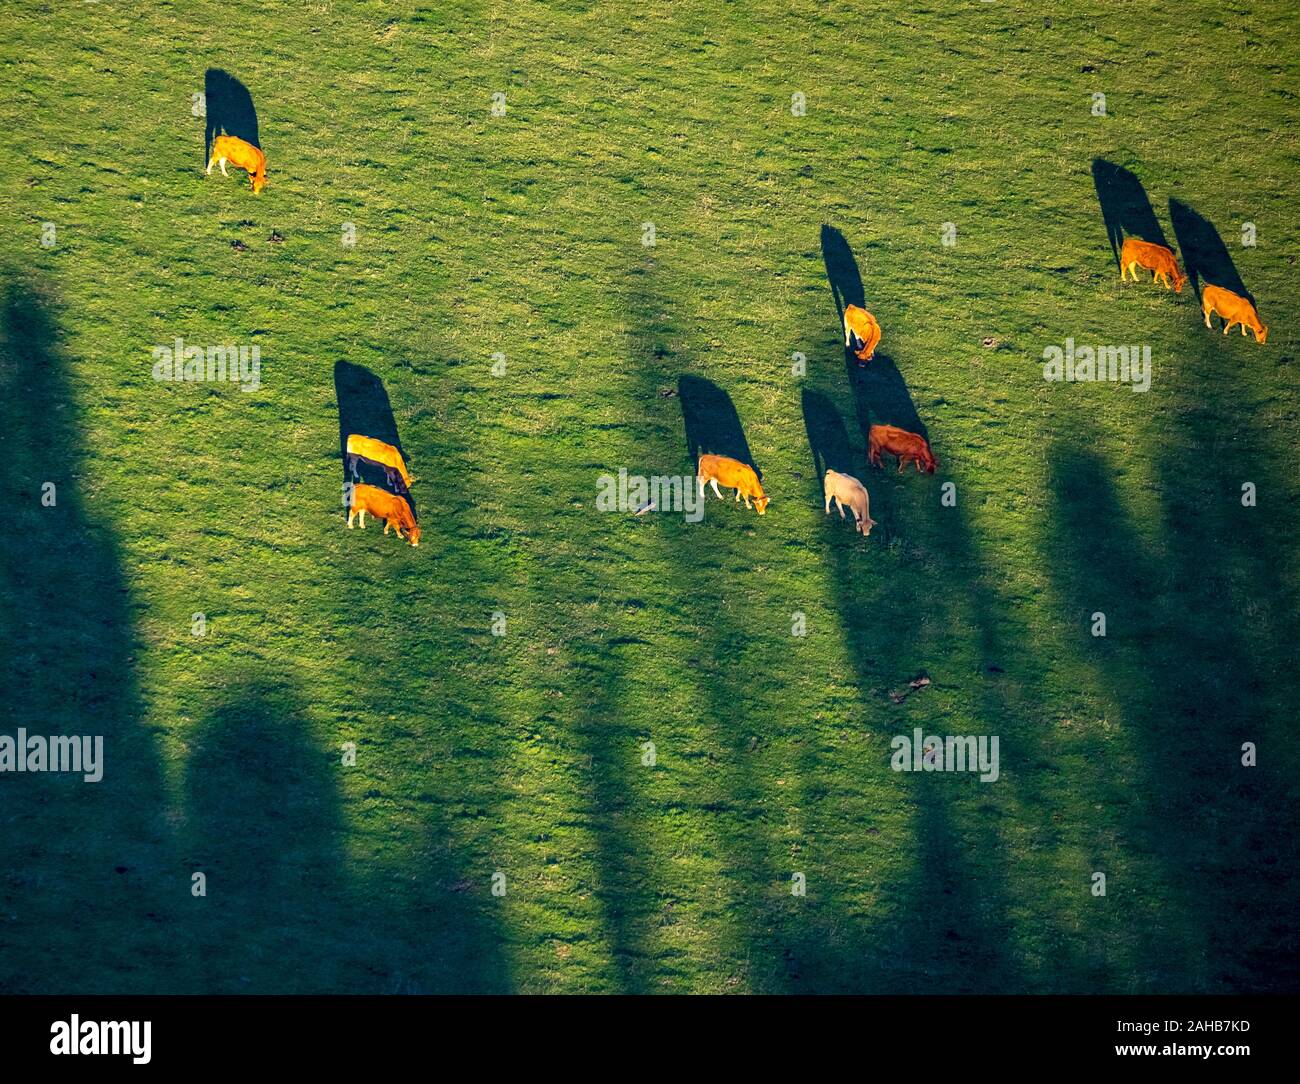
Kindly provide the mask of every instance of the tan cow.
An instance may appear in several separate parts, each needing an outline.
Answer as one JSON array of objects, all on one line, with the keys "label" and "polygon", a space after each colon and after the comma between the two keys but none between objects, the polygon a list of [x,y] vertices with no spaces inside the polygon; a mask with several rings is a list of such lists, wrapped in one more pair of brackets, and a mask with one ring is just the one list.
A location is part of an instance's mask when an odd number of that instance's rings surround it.
[{"label": "tan cow", "polygon": [[1249,300],[1221,287],[1207,283],[1202,289],[1202,307],[1207,328],[1211,328],[1211,314],[1218,314],[1226,321],[1222,332],[1226,335],[1234,324],[1240,325],[1242,336],[1246,335],[1247,327],[1252,330],[1258,343],[1266,343],[1268,328],[1260,322],[1256,309]]},{"label": "tan cow", "polygon": [[862,344],[861,348],[853,352],[860,362],[870,361],[881,338],[881,328],[875,317],[863,308],[849,303],[844,309],[845,345],[846,350],[852,349],[852,341],[855,336]]},{"label": "tan cow", "polygon": [[402,529],[407,529],[410,545],[418,547],[421,531],[415,520],[410,506],[404,498],[368,484],[357,484],[352,487],[347,524],[348,528],[353,528],[353,517],[360,514],[360,525],[364,530],[366,513],[385,521],[384,535],[388,533],[390,527],[395,527],[398,539],[403,539]]},{"label": "tan cow", "polygon": [[259,194],[266,183],[266,163],[265,156],[261,149],[238,137],[227,135],[220,135],[213,140],[210,159],[206,171],[209,175],[214,165],[219,164],[223,176],[228,176],[226,169],[226,161],[231,162],[239,168],[243,168],[249,173],[254,194]]},{"label": "tan cow", "polygon": [[347,439],[346,449],[348,454],[359,455],[376,463],[396,469],[409,489],[413,482],[402,456],[398,449],[391,445],[373,438],[351,433]]},{"label": "tan cow", "polygon": [[732,458],[711,454],[703,454],[699,459],[697,474],[701,497],[703,496],[706,483],[710,483],[716,495],[720,498],[719,482],[725,486],[735,488],[735,500],[739,501],[743,496],[746,506],[756,508],[760,515],[764,514],[771,499],[765,495],[756,473],[752,467]]},{"label": "tan cow", "polygon": [[1133,281],[1138,281],[1136,268],[1141,267],[1153,271],[1153,281],[1163,281],[1167,287],[1172,287],[1176,293],[1180,293],[1187,278],[1179,268],[1173,251],[1165,246],[1130,237],[1124,240],[1120,257],[1122,282],[1131,274]]},{"label": "tan cow", "polygon": [[836,505],[843,520],[845,503],[852,509],[855,519],[855,529],[868,536],[872,527],[876,524],[869,514],[869,497],[865,487],[857,478],[828,469],[824,479],[825,511],[829,515],[832,499]]}]

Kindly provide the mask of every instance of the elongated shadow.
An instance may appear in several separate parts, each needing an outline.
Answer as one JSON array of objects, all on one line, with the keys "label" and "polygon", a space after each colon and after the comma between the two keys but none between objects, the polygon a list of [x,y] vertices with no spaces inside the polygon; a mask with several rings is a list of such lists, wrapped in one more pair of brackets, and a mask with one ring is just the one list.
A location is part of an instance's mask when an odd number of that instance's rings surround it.
[{"label": "elongated shadow", "polygon": [[840,413],[828,397],[820,392],[804,388],[801,397],[802,411],[818,486],[828,469],[855,476],[862,470],[854,461],[847,431]]},{"label": "elongated shadow", "polygon": [[865,293],[857,262],[847,241],[841,231],[829,225],[823,224],[820,235],[823,258],[837,311],[841,337],[843,336],[843,315],[845,307],[850,304],[865,308]]},{"label": "elongated shadow", "polygon": [[344,482],[357,482],[378,487],[406,498],[418,520],[418,512],[414,498],[396,471],[347,452],[347,439],[352,433],[373,438],[398,448],[409,471],[413,469],[400,438],[387,391],[381,379],[367,368],[340,360],[334,366],[334,380],[339,420],[340,455]]},{"label": "elongated shadow", "polygon": [[33,993],[146,991],[140,972],[175,981],[182,965],[172,933],[181,893],[166,821],[166,791],[157,743],[141,723],[143,709],[133,668],[138,645],[132,600],[115,535],[86,497],[90,479],[75,392],[58,324],[58,309],[44,284],[23,274],[5,274],[0,295],[0,427],[5,444],[4,515],[0,519],[0,650],[17,676],[0,709],[0,732],[14,737],[20,727],[33,736],[84,736],[102,741],[101,780],[86,783],[84,773],[0,773],[0,896],[6,916],[0,923],[0,991]]},{"label": "elongated shadow", "polygon": [[1248,299],[1254,305],[1254,297],[1246,288],[1220,235],[1210,222],[1188,205],[1175,199],[1170,199],[1169,206],[1172,223],[1182,253],[1186,270],[1199,299],[1203,282],[1222,287]]},{"label": "elongated shadow", "polygon": [[[928,432],[917,411],[907,384],[897,366],[887,353],[877,350],[871,361],[861,364],[848,348],[844,348],[845,373],[854,398],[855,412],[865,445],[872,424],[894,425],[929,439]],[[839,320],[839,332],[842,344],[844,303],[863,305],[863,282],[857,261],[848,242],[838,229],[824,224],[820,230],[823,258]]]},{"label": "elongated shadow", "polygon": [[1168,247],[1165,236],[1144,188],[1136,175],[1126,168],[1102,158],[1095,158],[1092,163],[1092,173],[1108,241],[1112,249],[1117,269],[1120,265],[1120,251],[1124,239],[1129,236]]},{"label": "elongated shadow", "polygon": [[205,73],[205,97],[206,119],[204,143],[204,162],[206,167],[214,137],[223,134],[234,136],[260,148],[258,121],[251,94],[240,80],[221,69],[208,69]]},{"label": "elongated shadow", "polygon": [[754,461],[739,415],[729,395],[712,381],[690,374],[681,374],[678,383],[678,390],[685,427],[687,448],[693,464],[697,465],[700,454],[716,454],[730,457],[753,467],[760,478],[763,474]]},{"label": "elongated shadow", "polygon": [[[1109,712],[1133,747],[1137,776],[1126,783],[1151,812],[1131,822],[1129,846],[1158,855],[1163,886],[1144,885],[1145,968],[1152,989],[1159,992],[1267,991],[1293,988],[1298,974],[1295,955],[1272,951],[1278,943],[1295,943],[1296,883],[1280,871],[1293,868],[1299,856],[1294,834],[1275,831],[1284,811],[1296,812],[1288,778],[1277,772],[1242,767],[1243,742],[1262,744],[1280,717],[1293,715],[1296,697],[1286,695],[1288,663],[1278,644],[1294,634],[1252,612],[1251,592],[1271,592],[1279,570],[1255,549],[1250,514],[1235,502],[1223,470],[1184,462],[1178,449],[1161,455],[1162,493],[1167,494],[1156,542],[1138,531],[1116,492],[1113,473],[1096,453],[1063,443],[1050,454],[1053,501],[1049,521],[1057,535],[1055,552],[1078,555],[1079,561],[1051,566],[1064,615],[1079,629],[1079,651],[1106,692]],[[1105,637],[1085,634],[1097,613],[1106,615]],[[1194,501],[1183,497],[1189,473],[1198,480]],[[1169,436],[1176,449],[1201,446],[1183,443],[1177,431]],[[1268,478],[1256,457],[1255,476]]]}]

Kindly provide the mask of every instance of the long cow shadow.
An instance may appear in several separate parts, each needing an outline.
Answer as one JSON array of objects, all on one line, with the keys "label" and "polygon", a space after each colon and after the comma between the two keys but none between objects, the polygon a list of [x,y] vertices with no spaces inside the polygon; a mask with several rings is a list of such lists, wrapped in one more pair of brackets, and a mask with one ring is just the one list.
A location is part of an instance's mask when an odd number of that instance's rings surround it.
[{"label": "long cow shadow", "polygon": [[204,140],[204,159],[205,167],[210,156],[212,143],[216,136],[223,134],[234,136],[260,148],[260,142],[257,116],[251,95],[242,82],[224,70],[210,68],[204,73],[206,121]]},{"label": "long cow shadow", "polygon": [[[860,363],[850,349],[844,348],[845,373],[854,398],[855,410],[864,443],[873,424],[894,425],[929,439],[928,431],[921,419],[902,375],[890,355],[878,349],[870,362]],[[820,233],[823,258],[839,321],[839,334],[843,335],[843,313],[845,304],[864,305],[864,287],[858,264],[850,246],[839,229],[823,224]]]},{"label": "long cow shadow", "polygon": [[1142,184],[1130,170],[1102,158],[1095,158],[1092,163],[1092,175],[1108,239],[1118,268],[1120,264],[1120,251],[1124,239],[1129,236],[1168,247],[1164,233]]},{"label": "long cow shadow", "polygon": [[1220,286],[1248,299],[1253,306],[1256,300],[1246,288],[1220,235],[1211,223],[1187,204],[1172,198],[1169,203],[1172,225],[1182,253],[1187,274],[1199,300],[1203,283]]},{"label": "long cow shadow", "polygon": [[762,473],[755,462],[737,411],[729,395],[712,381],[690,374],[681,374],[678,383],[678,390],[683,416],[687,449],[693,464],[697,465],[700,454],[714,454],[726,456],[752,466],[761,479]]},{"label": "long cow shadow", "polygon": [[418,521],[418,512],[414,498],[396,470],[347,453],[348,435],[356,434],[380,440],[397,448],[409,470],[413,469],[400,438],[387,391],[381,379],[367,368],[340,360],[334,366],[334,380],[339,420],[340,457],[343,467],[343,483],[356,482],[381,488],[405,497]]}]

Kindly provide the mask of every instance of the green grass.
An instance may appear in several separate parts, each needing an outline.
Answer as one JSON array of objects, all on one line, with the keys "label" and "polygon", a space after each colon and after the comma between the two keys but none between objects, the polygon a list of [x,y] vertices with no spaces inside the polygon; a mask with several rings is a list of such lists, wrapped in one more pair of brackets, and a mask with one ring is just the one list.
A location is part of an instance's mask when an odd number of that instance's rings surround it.
[{"label": "green grass", "polygon": [[[2,730],[106,735],[104,782],[0,774],[0,989],[11,991],[1230,991],[1296,989],[1296,474],[1297,47],[1290,3],[1056,6],[940,2],[899,14],[806,2],[607,4],[37,4],[21,0],[4,20],[0,212],[6,243],[0,414],[6,458],[0,639],[11,673]],[[1136,173],[1170,239],[1170,196],[1215,224],[1272,332],[1266,345],[1204,329],[1192,295],[1119,282],[1090,171],[1099,156]],[[678,379],[710,379],[733,401],[773,502],[767,516],[713,501],[702,523],[595,511],[599,473],[690,473]],[[344,527],[333,370],[339,360],[368,368],[384,382],[414,475],[424,538],[419,549]],[[852,392],[822,249],[823,225],[847,239],[891,358],[942,464],[934,478],[868,470],[861,435],[880,403]],[[255,101],[270,183],[255,199],[243,174],[203,177],[203,121],[189,110],[210,66],[241,79]],[[866,541],[824,514],[801,403],[821,393],[839,414],[880,525]],[[891,772],[889,740],[913,730],[1001,736],[1002,779]],[[174,340],[260,345],[262,388],[154,383],[150,348]],[[1043,381],[1042,349],[1065,341],[1151,344],[1153,390]],[[897,705],[888,694],[924,670],[934,683]],[[1257,223],[1258,247],[1239,246],[1241,222]],[[1240,766],[1242,742],[1258,743],[1259,766]]]}]

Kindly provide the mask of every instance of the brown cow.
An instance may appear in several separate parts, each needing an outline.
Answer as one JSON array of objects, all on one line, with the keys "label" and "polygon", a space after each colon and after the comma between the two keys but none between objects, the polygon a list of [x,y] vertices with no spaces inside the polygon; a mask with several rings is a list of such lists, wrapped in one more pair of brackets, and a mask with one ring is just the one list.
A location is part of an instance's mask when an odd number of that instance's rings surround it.
[{"label": "brown cow", "polygon": [[249,173],[254,194],[259,194],[266,183],[266,165],[265,156],[261,149],[236,136],[222,135],[216,137],[213,141],[210,158],[206,172],[210,174],[214,165],[219,164],[223,175],[227,177],[226,162],[231,162],[239,168],[243,168]]},{"label": "brown cow", "polygon": [[700,494],[704,494],[706,483],[711,483],[716,496],[722,497],[718,487],[720,481],[722,485],[735,488],[735,500],[739,501],[743,497],[747,507],[755,507],[760,515],[764,514],[771,499],[765,495],[756,473],[752,467],[732,458],[711,454],[700,455],[697,472]]},{"label": "brown cow", "polygon": [[1210,314],[1218,314],[1226,321],[1222,332],[1226,335],[1234,324],[1240,325],[1242,335],[1246,335],[1247,327],[1252,330],[1258,343],[1266,343],[1268,329],[1259,319],[1256,309],[1249,300],[1221,287],[1206,283],[1202,290],[1202,305],[1206,327],[1212,327]]},{"label": "brown cow", "polygon": [[909,462],[915,462],[917,470],[933,474],[938,464],[927,441],[921,436],[891,425],[872,425],[868,435],[868,458],[873,466],[882,467],[881,452],[898,456],[900,474]]},{"label": "brown cow", "polygon": [[366,512],[385,521],[384,535],[388,533],[390,527],[395,527],[398,539],[404,538],[402,532],[405,528],[409,535],[408,540],[412,546],[418,546],[421,532],[415,520],[409,504],[404,498],[368,484],[357,484],[352,487],[347,526],[352,529],[354,516],[360,513],[360,526],[364,529]]},{"label": "brown cow", "polygon": [[1153,271],[1153,281],[1163,281],[1167,287],[1172,287],[1176,293],[1180,293],[1187,278],[1179,268],[1173,251],[1165,246],[1130,237],[1124,240],[1120,257],[1122,282],[1130,274],[1135,282],[1139,280],[1135,268],[1140,267]]},{"label": "brown cow", "polygon": [[881,338],[881,330],[878,322],[873,315],[863,308],[849,303],[844,309],[845,345],[846,350],[852,349],[852,341],[855,336],[862,344],[861,348],[853,352],[860,362],[870,361]]}]

